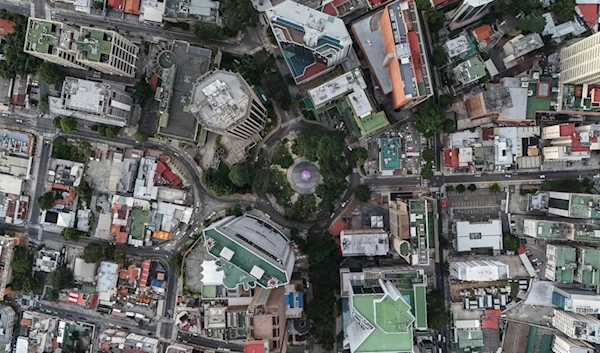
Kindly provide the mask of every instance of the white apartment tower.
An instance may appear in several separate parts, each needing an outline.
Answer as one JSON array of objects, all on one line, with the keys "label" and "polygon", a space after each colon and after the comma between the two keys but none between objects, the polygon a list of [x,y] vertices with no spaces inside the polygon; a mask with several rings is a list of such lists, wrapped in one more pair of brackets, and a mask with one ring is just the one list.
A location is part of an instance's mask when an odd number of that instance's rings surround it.
[{"label": "white apartment tower", "polygon": [[553,337],[552,350],[555,353],[593,353],[595,349],[591,345],[583,341],[575,340],[562,336],[557,335]]},{"label": "white apartment tower", "polygon": [[491,6],[494,0],[464,0],[461,4],[455,11],[452,16],[452,22],[457,23],[467,23],[472,19],[480,14]]},{"label": "white apartment tower", "polygon": [[560,59],[560,80],[562,84],[587,84],[600,83],[600,60],[598,60],[600,49],[600,32],[583,39],[561,50],[559,55]]},{"label": "white apartment tower", "polygon": [[60,22],[29,17],[27,31],[23,51],[28,54],[39,58],[45,61],[54,63],[60,65],[81,69],[86,69],[86,67],[76,61],[76,39],[79,33],[74,28]]},{"label": "white apartment tower", "polygon": [[600,341],[600,320],[593,316],[563,311],[555,309],[553,318],[552,319],[552,325],[570,338],[589,342],[598,344]]},{"label": "white apartment tower", "polygon": [[220,135],[227,135],[241,139],[251,139],[264,129],[268,112],[247,82],[238,74],[221,70],[216,70],[199,77],[192,89],[190,111],[204,128]]},{"label": "white apartment tower", "polygon": [[0,308],[0,344],[7,344],[11,342],[13,337],[14,326],[15,320],[16,315],[14,310],[11,306],[2,305]]},{"label": "white apartment tower", "polygon": [[48,62],[80,69],[92,68],[105,74],[135,77],[136,63],[140,47],[114,31],[88,27],[82,27],[78,30],[59,22],[29,17],[28,26],[24,46],[24,52],[42,59]]}]

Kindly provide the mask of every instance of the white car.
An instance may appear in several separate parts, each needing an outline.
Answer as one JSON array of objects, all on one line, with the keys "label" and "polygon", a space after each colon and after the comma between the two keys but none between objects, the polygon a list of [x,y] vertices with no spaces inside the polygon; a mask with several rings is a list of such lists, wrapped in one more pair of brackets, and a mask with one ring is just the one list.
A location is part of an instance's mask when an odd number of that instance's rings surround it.
[{"label": "white car", "polygon": [[483,175],[480,174],[475,174],[474,177],[479,178]]},{"label": "white car", "polygon": [[512,176],[513,175],[507,174],[505,174],[505,178],[511,178]]},{"label": "white car", "polygon": [[544,175],[540,175],[539,177],[540,179],[544,179],[547,177]]},{"label": "white car", "polygon": [[347,202],[345,201],[341,203],[341,206],[342,208],[346,206],[347,204]]}]

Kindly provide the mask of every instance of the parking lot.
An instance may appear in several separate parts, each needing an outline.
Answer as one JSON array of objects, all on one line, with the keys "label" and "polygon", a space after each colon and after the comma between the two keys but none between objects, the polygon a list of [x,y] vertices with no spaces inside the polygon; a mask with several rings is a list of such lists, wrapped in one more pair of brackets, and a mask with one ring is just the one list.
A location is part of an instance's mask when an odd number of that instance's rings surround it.
[{"label": "parking lot", "polygon": [[463,220],[475,222],[499,218],[501,203],[504,194],[501,192],[494,194],[491,193],[488,188],[481,188],[472,192],[467,190],[462,193],[455,191],[451,191],[447,192],[448,206],[451,210],[451,214],[454,220]]}]

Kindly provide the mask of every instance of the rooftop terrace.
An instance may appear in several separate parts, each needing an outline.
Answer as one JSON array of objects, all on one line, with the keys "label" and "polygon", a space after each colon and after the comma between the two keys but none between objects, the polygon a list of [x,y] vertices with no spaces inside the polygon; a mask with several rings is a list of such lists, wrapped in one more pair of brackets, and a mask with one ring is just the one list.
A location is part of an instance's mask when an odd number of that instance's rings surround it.
[{"label": "rooftop terrace", "polygon": [[108,61],[111,51],[112,43],[113,37],[112,39],[113,32],[96,29],[89,29],[83,30],[82,28],[82,34],[77,42],[77,50],[82,54],[82,59],[95,62],[104,62]]},{"label": "rooftop terrace", "polygon": [[581,218],[600,219],[600,195],[592,194],[571,194],[570,205],[570,211],[571,217],[577,218]]},{"label": "rooftop terrace", "polygon": [[45,21],[37,19],[30,19],[29,28],[26,39],[29,44],[30,42],[30,49],[33,51],[44,54],[56,54],[56,49],[61,48],[65,49],[71,44],[66,40],[70,35],[72,38],[73,31],[66,31],[62,34],[62,24],[50,21]]},{"label": "rooftop terrace", "polygon": [[400,157],[400,138],[381,138],[379,143],[381,151],[380,160],[381,170],[393,170],[401,168]]}]

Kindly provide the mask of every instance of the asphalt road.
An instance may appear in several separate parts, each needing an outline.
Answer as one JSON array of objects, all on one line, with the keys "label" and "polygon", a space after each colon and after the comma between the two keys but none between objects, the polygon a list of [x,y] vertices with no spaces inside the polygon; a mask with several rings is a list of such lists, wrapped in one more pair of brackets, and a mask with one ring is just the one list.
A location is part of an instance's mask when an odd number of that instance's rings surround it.
[{"label": "asphalt road", "polygon": [[[40,141],[37,141],[37,147],[42,149],[40,158],[39,163],[39,171],[35,181],[35,188],[34,201],[43,193],[50,157],[51,149],[51,143],[45,143],[46,139],[40,139]],[[32,204],[29,222],[33,225],[36,225],[40,223],[40,209],[36,200],[30,204]]]}]

